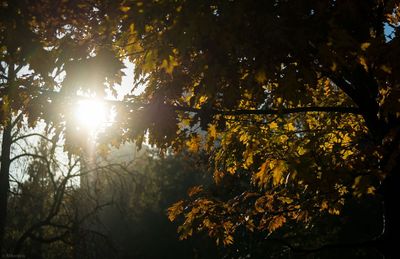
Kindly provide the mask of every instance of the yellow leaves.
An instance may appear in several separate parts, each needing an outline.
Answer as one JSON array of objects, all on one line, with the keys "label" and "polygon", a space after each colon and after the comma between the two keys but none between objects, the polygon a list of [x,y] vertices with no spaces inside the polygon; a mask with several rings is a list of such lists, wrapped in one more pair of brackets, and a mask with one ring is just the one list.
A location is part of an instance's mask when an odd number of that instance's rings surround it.
[{"label": "yellow leaves", "polygon": [[359,56],[359,64],[361,64],[368,73],[368,67],[366,59],[364,56]]},{"label": "yellow leaves", "polygon": [[341,184],[335,184],[335,188],[341,196],[342,196],[348,193],[347,187]]},{"label": "yellow leaves", "polygon": [[225,245],[229,245],[233,244],[233,236],[231,235],[225,235],[223,240],[223,244]]},{"label": "yellow leaves", "polygon": [[234,175],[236,172],[237,168],[236,164],[233,165],[228,167],[227,170],[231,175]]},{"label": "yellow leaves", "polygon": [[329,214],[334,215],[340,215],[340,210],[336,208],[330,208],[328,211]]},{"label": "yellow leaves", "polygon": [[246,219],[246,224],[245,222],[246,227],[249,231],[254,232],[256,226],[255,225],[253,220],[251,219]]},{"label": "yellow leaves", "polygon": [[326,200],[323,200],[320,206],[320,211],[327,210],[329,208],[328,203]]},{"label": "yellow leaves", "polygon": [[269,195],[266,195],[259,197],[256,201],[254,205],[255,210],[260,213],[264,213],[266,211],[272,210],[272,207],[273,197]]},{"label": "yellow leaves", "polygon": [[268,228],[269,231],[272,232],[283,226],[286,221],[286,217],[285,217],[282,215],[277,215],[272,218],[269,223]]},{"label": "yellow leaves", "polygon": [[190,118],[183,118],[185,119],[181,119],[181,121],[180,121],[183,127],[184,126],[190,126],[191,120]]},{"label": "yellow leaves", "polygon": [[285,174],[287,170],[287,166],[285,162],[286,161],[281,160],[269,159],[271,160],[266,160],[261,166],[259,170],[253,177],[253,182],[259,185],[260,188],[264,187],[265,188],[269,182],[273,182],[272,183],[273,186],[277,186],[283,183],[284,179],[284,174]]},{"label": "yellow leaves", "polygon": [[154,27],[150,25],[146,24],[145,27],[145,32],[148,33],[153,31]]},{"label": "yellow leaves", "polygon": [[267,79],[266,74],[264,70],[260,70],[256,72],[255,77],[256,82],[260,83],[261,84],[262,84],[267,81]]},{"label": "yellow leaves", "polygon": [[120,9],[122,12],[128,12],[131,8],[132,7],[126,6],[121,6]]},{"label": "yellow leaves", "polygon": [[234,225],[231,221],[227,221],[223,223],[223,227],[225,231],[225,232],[229,233],[232,229]]},{"label": "yellow leaves", "polygon": [[144,59],[143,70],[146,73],[153,71],[156,67],[156,63],[157,57],[158,56],[157,51],[153,51],[151,50],[147,52]]},{"label": "yellow leaves", "polygon": [[293,124],[294,123],[288,122],[290,123],[287,123],[284,127],[285,130],[290,131],[295,131],[296,129]]},{"label": "yellow leaves", "polygon": [[253,182],[256,183],[261,187],[265,186],[267,183],[268,178],[267,171],[267,167],[269,162],[267,159],[261,166],[259,169],[259,170],[253,177]]},{"label": "yellow leaves", "polygon": [[206,103],[206,102],[208,98],[207,96],[203,95],[201,96],[200,96],[196,106],[198,108],[205,103]]},{"label": "yellow leaves", "polygon": [[203,191],[203,186],[201,185],[199,186],[195,186],[189,189],[188,192],[189,197],[191,197],[198,194]]},{"label": "yellow leaves", "polygon": [[205,218],[203,221],[203,226],[209,229],[215,228],[215,226],[216,224],[212,222],[211,222],[209,218]]},{"label": "yellow leaves", "polygon": [[277,123],[273,121],[273,123],[272,121],[269,125],[269,129],[274,130],[278,129],[278,124]]},{"label": "yellow leaves", "polygon": [[354,182],[352,186],[353,189],[357,188],[357,187],[360,183],[361,182],[362,176],[357,176],[354,180]]},{"label": "yellow leaves", "polygon": [[183,202],[182,200],[175,203],[170,207],[168,209],[168,218],[171,222],[175,220],[177,216],[179,216],[183,211],[184,200]]},{"label": "yellow leaves", "polygon": [[306,149],[301,146],[300,146],[298,147],[297,148],[297,154],[300,156],[304,155],[307,151],[306,150]]},{"label": "yellow leaves", "polygon": [[367,188],[367,194],[374,195],[376,191],[376,188],[373,186],[371,186]]},{"label": "yellow leaves", "polygon": [[355,153],[351,150],[345,150],[342,155],[343,160],[345,160],[350,156]]},{"label": "yellow leaves", "polygon": [[288,137],[287,135],[281,135],[279,138],[280,143],[285,144],[289,138]]},{"label": "yellow leaves", "polygon": [[211,138],[216,139],[217,135],[216,125],[212,124],[209,124],[208,129],[208,133]]},{"label": "yellow leaves", "polygon": [[243,166],[244,169],[248,169],[253,163],[253,152],[249,151],[251,152],[245,152],[245,157],[244,155],[245,160]]},{"label": "yellow leaves", "polygon": [[163,60],[161,66],[165,71],[167,73],[171,75],[175,67],[178,66],[178,63],[175,57],[171,55],[169,55],[168,58],[168,60],[166,59]]},{"label": "yellow leaves", "polygon": [[370,180],[368,176],[357,176],[356,178],[355,176],[354,182],[352,186],[353,191],[353,195],[358,198],[359,198],[366,194],[373,195],[375,194],[376,190],[375,185],[374,187],[371,183],[371,178]]},{"label": "yellow leaves", "polygon": [[365,42],[361,44],[361,49],[362,51],[366,51],[371,44],[370,42]]},{"label": "yellow leaves", "polygon": [[219,184],[222,180],[225,175],[222,171],[216,171],[218,170],[214,171],[213,176],[213,178],[216,184]]},{"label": "yellow leaves", "polygon": [[187,146],[189,151],[194,152],[198,152],[200,148],[201,144],[201,137],[202,136],[196,135],[191,138],[191,139],[186,142],[186,146]]},{"label": "yellow leaves", "polygon": [[278,197],[278,201],[279,200],[284,203],[289,204],[291,204],[293,201],[291,198],[283,196],[279,196],[281,197]]},{"label": "yellow leaves", "polygon": [[135,27],[134,23],[131,23],[129,27],[130,31],[131,34],[135,34]]},{"label": "yellow leaves", "polygon": [[283,174],[286,170],[286,165],[284,161],[280,160],[275,160],[271,161],[270,165],[269,165],[272,171],[273,183],[274,186],[276,186],[282,183],[284,179],[283,178]]},{"label": "yellow leaves", "polygon": [[245,144],[247,143],[249,139],[249,135],[245,132],[240,132],[242,133],[239,138],[239,141]]},{"label": "yellow leaves", "polygon": [[342,137],[342,141],[341,139],[342,144],[347,144],[352,142],[352,140],[350,136],[348,135],[350,134],[340,134]]},{"label": "yellow leaves", "polygon": [[247,71],[246,73],[244,73],[240,79],[243,80],[247,78],[249,74]]}]

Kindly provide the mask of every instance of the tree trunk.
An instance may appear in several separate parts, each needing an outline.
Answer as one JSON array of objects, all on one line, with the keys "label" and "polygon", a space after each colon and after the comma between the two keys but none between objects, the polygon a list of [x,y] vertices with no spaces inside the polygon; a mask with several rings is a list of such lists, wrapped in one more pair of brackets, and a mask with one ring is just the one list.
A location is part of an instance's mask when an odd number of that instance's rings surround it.
[{"label": "tree trunk", "polygon": [[[395,237],[400,234],[400,223],[399,225],[400,217],[399,201],[400,197],[400,188],[399,184],[400,182],[399,171],[395,172],[393,171],[391,175],[386,178],[382,187],[383,198],[384,206],[384,231],[382,236],[380,239],[380,243],[381,249],[386,258],[395,258],[399,253],[397,245],[398,245],[398,237]],[[398,165],[396,170],[400,169]]]},{"label": "tree trunk", "polygon": [[381,162],[381,168],[386,174],[386,178],[384,179],[379,191],[383,198],[384,216],[383,214],[384,226],[383,233],[379,240],[379,245],[382,251],[386,258],[397,258],[399,253],[397,245],[398,245],[398,237],[396,237],[400,232],[400,211],[399,207],[400,191],[400,126],[400,120],[395,117],[389,117],[387,127],[386,135],[383,139],[382,143],[383,147],[383,158]]},{"label": "tree trunk", "polygon": [[11,120],[8,120],[8,122],[4,128],[2,139],[1,159],[0,172],[0,253],[2,252],[4,241],[6,223],[7,213],[8,198],[9,184],[9,173],[11,161],[10,158],[10,153],[12,141],[11,130],[12,129]]}]

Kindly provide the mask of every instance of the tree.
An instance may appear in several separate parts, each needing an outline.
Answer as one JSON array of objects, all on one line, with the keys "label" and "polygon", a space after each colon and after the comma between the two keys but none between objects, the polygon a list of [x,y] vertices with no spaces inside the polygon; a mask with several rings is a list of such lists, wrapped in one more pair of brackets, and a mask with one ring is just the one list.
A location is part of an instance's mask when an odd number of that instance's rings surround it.
[{"label": "tree", "polygon": [[101,173],[101,177],[94,178],[91,187],[97,189],[98,196],[114,200],[113,204],[105,209],[101,214],[102,223],[109,232],[109,236],[117,249],[118,258],[221,258],[214,243],[205,236],[199,237],[192,240],[179,241],[176,231],[176,224],[171,223],[166,216],[166,212],[171,203],[184,197],[188,188],[197,184],[209,185],[213,180],[204,168],[206,164],[202,160],[201,156],[188,154],[175,155],[169,154],[162,157],[158,154],[157,150],[146,146],[138,152],[135,148],[133,143],[123,145],[117,149],[113,148],[106,158],[99,159],[99,164],[108,164],[109,166],[95,173]]},{"label": "tree", "polygon": [[[103,229],[98,229],[100,211],[112,203],[111,199],[103,200],[89,189],[79,184],[79,179],[91,173],[96,169],[86,170],[80,168],[80,157],[62,155],[62,145],[55,146],[43,135],[36,146],[31,143],[23,146],[26,152],[14,157],[22,173],[11,173],[11,187],[8,206],[9,218],[6,228],[4,251],[15,255],[23,254],[28,257],[41,258],[51,258],[59,256],[73,258],[79,258],[83,256],[89,258],[97,258],[99,254],[112,251],[112,245]],[[94,250],[88,249],[90,245],[95,239],[101,248]],[[27,165],[25,169],[23,163]]]},{"label": "tree", "polygon": [[[10,166],[12,161],[11,152],[12,147],[15,143],[15,135],[21,126],[27,124],[33,128],[39,121],[43,120],[47,123],[47,127],[54,129],[56,138],[63,136],[66,140],[66,149],[73,149],[71,142],[75,136],[72,132],[71,127],[66,127],[71,108],[77,100],[73,98],[79,90],[99,95],[104,94],[104,89],[100,83],[108,83],[111,90],[114,83],[120,80],[122,63],[118,61],[108,43],[113,36],[107,34],[108,38],[102,36],[110,25],[103,21],[99,22],[98,16],[104,17],[98,10],[97,5],[102,6],[107,5],[97,1],[65,1],[60,2],[47,0],[35,1],[26,0],[20,1],[9,1],[3,0],[0,5],[0,97],[1,101],[0,118],[0,127],[2,135],[0,178],[0,252],[2,245],[7,216],[7,209],[9,186]],[[85,75],[95,72],[90,78]]]},{"label": "tree", "polygon": [[199,198],[185,207],[182,202],[175,204],[170,211],[172,219],[183,212],[188,220],[182,225],[181,232],[184,237],[190,235],[194,229],[202,229],[226,244],[234,242],[232,234],[241,226],[254,230],[273,232],[289,221],[307,222],[320,213],[339,214],[343,205],[350,198],[378,193],[383,198],[385,209],[385,231],[374,243],[384,250],[393,252],[398,225],[396,206],[399,178],[399,66],[396,56],[399,49],[399,7],[396,1],[364,1],[360,3],[345,1],[227,1],[131,1],[120,2],[119,31],[115,45],[121,47],[125,56],[135,63],[136,84],[146,83],[146,90],[139,96],[125,98],[133,104],[120,110],[121,122],[121,140],[133,138],[141,142],[148,131],[149,142],[162,148],[173,147],[176,151],[187,145],[194,152],[203,149],[210,154],[216,182],[220,182],[228,175],[239,176],[247,173],[252,187],[229,199]]}]

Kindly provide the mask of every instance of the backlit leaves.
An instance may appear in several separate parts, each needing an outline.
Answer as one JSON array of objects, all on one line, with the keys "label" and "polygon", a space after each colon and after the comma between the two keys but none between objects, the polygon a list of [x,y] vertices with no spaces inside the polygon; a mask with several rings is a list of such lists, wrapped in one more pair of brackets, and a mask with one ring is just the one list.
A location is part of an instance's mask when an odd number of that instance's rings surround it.
[{"label": "backlit leaves", "polygon": [[[215,197],[213,192],[191,190],[183,211],[179,211],[182,221],[179,231],[184,239],[197,231],[205,232],[220,243],[228,245],[234,241],[236,226],[245,226],[248,230],[272,232],[293,221],[307,222],[320,213],[338,214],[350,193],[356,196],[374,192],[371,179],[355,183],[355,174],[372,173],[381,179],[379,168],[380,155],[367,129],[372,117],[381,121],[396,116],[398,91],[389,83],[398,81],[396,61],[385,57],[392,47],[386,44],[382,28],[383,22],[369,13],[377,11],[375,1],[358,4],[347,1],[321,1],[318,5],[302,1],[289,4],[282,2],[235,1],[224,4],[204,2],[194,5],[188,2],[160,1],[153,2],[123,1],[118,7],[121,12],[118,43],[126,46],[124,52],[135,65],[136,84],[146,83],[146,90],[139,98],[126,100],[147,104],[155,109],[148,112],[144,107],[141,119],[129,115],[132,124],[122,129],[127,138],[143,139],[146,133],[152,143],[164,148],[172,147],[174,151],[184,150],[205,155],[215,182],[223,195]],[[369,117],[336,111],[334,107],[354,107],[363,110],[374,109]],[[332,107],[331,112],[284,112],[303,107]],[[178,107],[179,112],[164,111],[163,104]],[[395,21],[396,15],[390,14],[383,18]],[[372,96],[372,102],[364,102],[367,96]],[[377,97],[380,104],[373,109]]]},{"label": "backlit leaves", "polygon": [[174,221],[178,215],[179,216],[183,211],[183,201],[178,201],[170,207],[168,209],[168,217],[170,221]]},{"label": "backlit leaves", "polygon": [[271,220],[268,225],[268,229],[271,233],[272,232],[283,226],[286,221],[286,218],[284,216],[280,215],[278,216],[274,216]]}]

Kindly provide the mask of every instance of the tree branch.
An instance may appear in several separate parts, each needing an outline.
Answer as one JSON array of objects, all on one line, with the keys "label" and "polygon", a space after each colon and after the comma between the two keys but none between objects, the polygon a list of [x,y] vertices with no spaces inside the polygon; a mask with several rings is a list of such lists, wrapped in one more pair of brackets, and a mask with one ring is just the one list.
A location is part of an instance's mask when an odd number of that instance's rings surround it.
[{"label": "tree branch", "polygon": [[32,133],[30,134],[24,135],[16,138],[12,141],[13,143],[18,141],[19,140],[24,139],[22,138],[27,138],[33,136],[37,136],[42,138],[50,142],[53,142],[53,140],[39,133]]},{"label": "tree branch", "polygon": [[[232,115],[232,116],[245,115],[281,115],[297,113],[312,112],[322,112],[343,113],[358,114],[362,114],[362,112],[359,108],[355,107],[347,107],[339,106],[337,107],[300,107],[277,109],[270,109],[254,110],[250,109],[234,110],[219,110],[211,109],[209,113],[216,115],[218,114],[227,116]],[[204,112],[204,109],[172,105],[170,105],[171,108],[179,111],[196,112],[196,113],[200,112]]]},{"label": "tree branch", "polygon": [[11,163],[20,158],[25,157],[31,157],[35,158],[42,159],[45,161],[47,161],[47,158],[44,156],[36,154],[30,153],[24,153],[19,155],[18,155],[14,157],[10,160],[10,164]]}]

